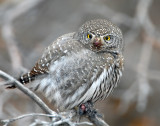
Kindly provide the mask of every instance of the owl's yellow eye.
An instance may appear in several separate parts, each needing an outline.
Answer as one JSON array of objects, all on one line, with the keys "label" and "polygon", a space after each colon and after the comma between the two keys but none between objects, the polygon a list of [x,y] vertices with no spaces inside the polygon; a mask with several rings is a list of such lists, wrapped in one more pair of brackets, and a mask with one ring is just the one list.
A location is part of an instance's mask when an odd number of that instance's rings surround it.
[{"label": "owl's yellow eye", "polygon": [[87,38],[92,39],[92,35],[90,33],[89,35],[88,33]]},{"label": "owl's yellow eye", "polygon": [[107,36],[106,37],[105,35],[104,40],[108,41],[112,38],[111,37],[110,35]]}]

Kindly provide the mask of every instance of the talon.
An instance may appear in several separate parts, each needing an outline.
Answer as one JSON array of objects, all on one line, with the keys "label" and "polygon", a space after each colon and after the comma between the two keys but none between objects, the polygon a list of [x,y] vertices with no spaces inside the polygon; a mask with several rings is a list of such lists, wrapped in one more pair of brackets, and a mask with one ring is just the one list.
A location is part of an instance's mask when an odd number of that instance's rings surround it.
[{"label": "talon", "polygon": [[79,115],[84,115],[86,112],[86,108],[85,104],[81,104],[79,107]]},{"label": "talon", "polygon": [[81,116],[85,115],[86,116],[93,117],[97,116],[101,118],[104,117],[99,113],[98,113],[96,109],[93,107],[93,103],[91,102],[88,102],[84,103],[80,105],[78,110],[78,114]]},{"label": "talon", "polygon": [[87,110],[86,109],[86,108],[85,104],[83,104],[80,106],[83,111]]},{"label": "talon", "polygon": [[11,85],[11,86],[6,87],[6,89],[13,89],[17,87],[15,85]]}]

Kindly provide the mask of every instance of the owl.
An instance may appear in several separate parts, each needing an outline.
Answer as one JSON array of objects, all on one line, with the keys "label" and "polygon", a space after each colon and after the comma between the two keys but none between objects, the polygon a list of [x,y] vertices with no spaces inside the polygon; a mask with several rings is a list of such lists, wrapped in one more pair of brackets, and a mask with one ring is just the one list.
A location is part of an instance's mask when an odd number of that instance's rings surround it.
[{"label": "owl", "polygon": [[[124,43],[122,33],[120,29],[115,25],[109,21],[105,19],[96,19],[94,20],[88,21],[81,26],[77,32],[70,33],[63,35],[57,39],[49,46],[45,49],[40,59],[36,63],[34,67],[27,73],[21,76],[19,80],[22,84],[26,84],[35,80],[39,80],[39,83],[34,83],[34,90],[40,91],[44,93],[47,99],[48,99],[53,103],[57,105],[60,110],[69,110],[81,105],[89,101],[94,103],[98,100],[106,98],[112,91],[117,85],[122,75],[124,60],[123,55],[123,51]],[[14,84],[7,88],[15,88]]]}]

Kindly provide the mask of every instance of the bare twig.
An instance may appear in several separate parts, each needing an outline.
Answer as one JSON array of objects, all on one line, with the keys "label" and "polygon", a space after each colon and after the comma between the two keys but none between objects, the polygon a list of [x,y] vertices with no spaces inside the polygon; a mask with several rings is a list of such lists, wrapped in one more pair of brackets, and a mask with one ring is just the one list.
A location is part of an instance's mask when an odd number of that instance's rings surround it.
[{"label": "bare twig", "polygon": [[97,126],[109,126],[106,122],[97,116],[93,117],[88,117],[91,122]]},{"label": "bare twig", "polygon": [[6,78],[4,79],[8,78],[6,79],[13,81],[18,89],[20,90],[27,95],[41,107],[43,111],[44,110],[47,114],[51,114],[56,113],[52,111],[39,97],[34,93],[24,86],[18,81],[11,76],[0,70],[0,76]]},{"label": "bare twig", "polygon": [[140,25],[145,31],[145,33],[147,33],[144,38],[145,38],[144,41],[142,51],[140,56],[140,60],[137,66],[137,72],[138,72],[137,76],[139,89],[138,98],[137,110],[140,111],[144,111],[144,110],[146,107],[148,96],[150,94],[151,90],[150,84],[149,84],[147,76],[149,66],[152,50],[152,41],[153,41],[150,36],[152,36],[154,32],[154,28],[155,29],[150,20],[148,15],[149,7],[151,6],[152,0],[140,0],[137,6],[136,17],[137,17],[137,21],[139,21]]},{"label": "bare twig", "polygon": [[139,63],[137,67],[137,72],[138,72],[137,76],[139,87],[138,101],[137,110],[140,111],[144,111],[145,107],[146,108],[147,103],[148,99],[147,101],[149,95],[151,91],[151,89],[150,85],[148,81],[147,75],[148,71],[148,68],[151,56],[152,48],[152,46],[151,41],[148,37],[143,44],[143,46],[141,56]]},{"label": "bare twig", "polygon": [[18,120],[21,119],[28,117],[39,116],[52,117],[56,118],[55,117],[57,118],[58,115],[57,114],[55,115],[51,114],[53,115],[48,114],[36,113],[30,113],[32,114],[27,114],[19,116],[18,117],[9,119],[3,120],[0,121],[2,124],[8,125],[8,124]]},{"label": "bare twig", "polygon": [[[35,113],[30,113],[32,114],[27,114],[19,116],[18,117],[9,119],[3,120],[0,121],[3,125],[7,125],[11,123],[20,119],[22,119],[28,117],[39,116],[50,117],[55,120],[63,118],[62,117],[62,116],[55,113],[56,114],[49,114]],[[49,124],[47,125],[52,124],[56,122],[54,122],[46,122],[46,124]],[[63,121],[60,122],[63,123]],[[38,122],[41,123],[43,122]],[[68,121],[69,123],[69,120]]]},{"label": "bare twig", "polygon": [[[47,121],[37,120],[36,118],[35,122],[32,123],[31,126],[35,126],[37,124],[42,124],[47,126],[52,125],[56,126],[64,124],[71,126],[84,125],[94,125],[91,123],[87,122],[83,122],[77,123],[71,122],[71,119],[72,115],[71,117],[67,116],[62,116],[60,112],[60,114],[54,113],[56,114],[50,114],[34,113],[30,113],[32,114],[27,114],[19,116],[18,117],[4,120],[1,120],[0,123],[1,124],[6,126],[13,122],[18,120],[21,119],[28,117],[32,117],[32,118],[36,116],[40,116],[53,118],[52,119],[52,121],[48,122]],[[66,115],[70,114],[70,112],[66,112],[65,111]]]},{"label": "bare twig", "polygon": [[38,4],[44,0],[26,0],[28,1],[24,1],[14,8],[6,12],[6,13],[3,20],[2,30],[2,34],[4,39],[6,43],[9,54],[11,60],[13,71],[17,71],[18,73],[19,68],[22,68],[22,62],[19,50],[17,46],[17,41],[15,36],[13,32],[13,24],[12,24],[15,19],[19,16],[23,14]]},{"label": "bare twig", "polygon": [[143,35],[144,40],[139,62],[137,65],[137,79],[131,86],[122,96],[123,97],[122,99],[124,103],[122,106],[124,106],[125,103],[130,104],[131,102],[129,101],[137,101],[137,110],[140,111],[144,111],[144,110],[146,107],[148,99],[149,94],[151,93],[151,89],[150,85],[148,81],[148,72],[151,55],[153,47],[153,43],[154,39],[155,28],[150,19],[148,15],[148,11],[150,6],[151,6],[152,0],[140,0],[137,5],[136,14],[135,13],[135,18],[137,22],[137,26],[138,26],[142,29],[143,29],[145,34],[143,34],[144,36]]}]

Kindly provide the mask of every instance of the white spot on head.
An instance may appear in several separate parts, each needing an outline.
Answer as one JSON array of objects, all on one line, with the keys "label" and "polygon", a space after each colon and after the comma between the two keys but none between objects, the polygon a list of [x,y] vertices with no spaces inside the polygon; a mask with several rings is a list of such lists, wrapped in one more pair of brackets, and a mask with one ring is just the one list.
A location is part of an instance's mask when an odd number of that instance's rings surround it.
[{"label": "white spot on head", "polygon": [[59,43],[58,45],[61,51],[63,51],[63,49],[61,45]]},{"label": "white spot on head", "polygon": [[67,53],[68,51],[69,50],[64,50],[64,53]]}]

